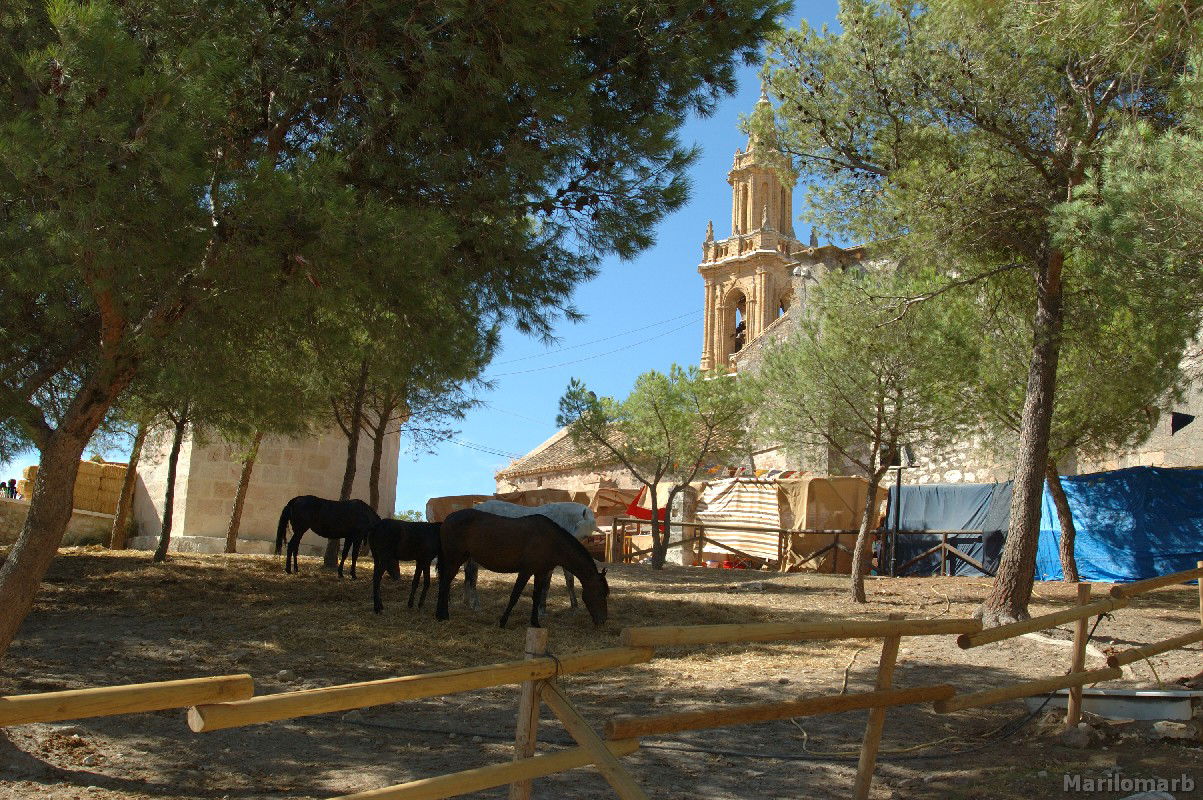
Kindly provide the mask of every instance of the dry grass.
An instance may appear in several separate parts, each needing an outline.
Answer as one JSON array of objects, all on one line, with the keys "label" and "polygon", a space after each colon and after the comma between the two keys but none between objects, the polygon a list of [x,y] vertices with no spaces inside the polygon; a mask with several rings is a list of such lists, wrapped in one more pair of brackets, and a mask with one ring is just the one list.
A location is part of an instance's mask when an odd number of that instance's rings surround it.
[{"label": "dry grass", "polygon": [[[457,583],[449,623],[434,620],[434,588],[421,612],[405,608],[409,581],[385,582],[385,614],[371,613],[369,562],[355,582],[319,570],[317,559],[301,559],[301,575],[285,575],[278,557],[175,555],[167,564],[152,564],[145,553],[73,547],[57,560],[19,637],[0,667],[0,694],[249,671],[263,693],[504,661],[521,657],[529,599],[521,600],[506,631],[496,626],[513,578],[480,572],[481,611],[464,608]],[[40,795],[45,800],[68,800],[91,782],[90,800],[143,797],[161,800],[330,795],[507,758],[504,742],[512,734],[515,688],[506,688],[366,710],[362,724],[321,717],[200,736],[188,734],[177,712],[87,722],[75,740],[52,726],[22,726],[0,737],[0,798]],[[880,618],[894,612],[916,617],[970,616],[988,589],[988,581],[971,579],[870,579],[864,607],[849,603],[844,576],[791,575],[668,567],[660,573],[636,566],[611,566],[610,622],[597,630],[583,609],[570,615],[561,577],[554,577],[549,608],[552,652],[563,654],[616,645],[622,626]],[[650,664],[563,679],[568,692],[597,723],[611,714],[684,709],[725,702],[779,700],[838,691],[846,674],[850,692],[869,688],[875,676],[876,643],[839,641],[667,649]],[[845,796],[852,767],[846,761],[784,762],[774,758],[855,750],[864,726],[862,713],[679,736],[678,743],[750,754],[739,756],[645,750],[633,758],[636,772],[656,797],[716,797],[795,797],[801,784],[815,797]],[[901,687],[946,682],[971,690],[1059,672],[1068,664],[1069,650],[1025,639],[960,652],[950,636],[905,639],[896,681]],[[1077,758],[1042,743],[1032,752],[1019,742],[990,756],[1006,787],[987,795],[962,794],[956,785],[977,756],[884,764],[878,797],[1023,796],[1043,793],[1032,776],[1049,759]],[[1173,636],[1199,624],[1195,589],[1171,588],[1150,594],[1099,627],[1097,644],[1119,648]],[[891,711],[886,732],[886,753],[951,736],[954,750],[1023,713],[1015,704],[944,717],[918,706]],[[1199,648],[1154,659],[1163,680],[1198,672]],[[587,770],[549,780],[561,797],[592,796],[599,787]],[[1072,586],[1041,583],[1031,611],[1038,613],[1073,603]],[[946,771],[950,782],[905,787],[935,769]],[[1147,686],[1153,676],[1138,664],[1126,683]],[[455,731],[483,736],[479,744],[446,741]],[[5,784],[5,763],[33,776]],[[1133,750],[1141,764],[1155,755]],[[1195,750],[1180,759],[1196,766]]]}]

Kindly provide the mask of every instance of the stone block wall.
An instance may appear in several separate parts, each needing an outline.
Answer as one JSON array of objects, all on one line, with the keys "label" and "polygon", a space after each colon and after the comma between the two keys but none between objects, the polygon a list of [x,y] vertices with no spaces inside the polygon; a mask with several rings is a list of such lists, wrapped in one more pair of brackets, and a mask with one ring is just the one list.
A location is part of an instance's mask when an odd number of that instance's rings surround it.
[{"label": "stone block wall", "polygon": [[[294,496],[311,494],[330,499],[337,499],[344,474],[346,439],[339,430],[304,440],[265,436],[258,451],[240,525],[238,552],[267,553],[273,550],[279,516],[284,505]],[[241,469],[241,448],[222,441],[200,442],[187,438],[181,451],[173,515],[172,549],[201,552],[221,552]],[[161,525],[166,482],[167,458],[170,441],[148,441],[142,455],[134,507],[139,533],[130,546],[144,548],[154,548]],[[395,433],[385,441],[381,470],[381,517],[393,514],[400,438]],[[352,497],[368,502],[372,441],[365,435],[360,443]],[[324,550],[325,540],[310,532],[303,541],[302,552],[316,555]]]},{"label": "stone block wall", "polygon": [[[108,544],[114,519],[112,515],[96,512],[73,510],[62,545]],[[30,503],[25,500],[13,500],[6,498],[0,498],[0,545],[10,545],[15,542],[25,521]]]}]

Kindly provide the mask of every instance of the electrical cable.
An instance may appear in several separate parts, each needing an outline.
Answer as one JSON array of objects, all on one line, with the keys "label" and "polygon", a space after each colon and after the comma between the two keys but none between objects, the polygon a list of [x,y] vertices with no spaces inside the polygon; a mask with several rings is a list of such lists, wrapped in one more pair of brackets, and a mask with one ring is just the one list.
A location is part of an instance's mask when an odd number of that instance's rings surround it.
[{"label": "electrical cable", "polygon": [[635,333],[645,332],[649,329],[668,324],[689,317],[696,317],[698,312],[692,311],[676,317],[669,318],[652,323],[588,342],[564,347],[535,354],[494,362],[495,365],[503,365],[552,355],[592,345]]},{"label": "electrical cable", "polygon": [[685,329],[694,325],[696,321],[692,320],[688,323],[678,327],[624,346],[600,353],[587,356],[574,360],[546,366],[489,375],[489,379],[525,374],[569,366],[616,353],[651,342]]},{"label": "electrical cable", "polygon": [[520,454],[515,454],[496,448],[490,446],[453,438],[448,438],[447,441],[465,448],[483,452],[487,454],[515,459],[521,457]]}]

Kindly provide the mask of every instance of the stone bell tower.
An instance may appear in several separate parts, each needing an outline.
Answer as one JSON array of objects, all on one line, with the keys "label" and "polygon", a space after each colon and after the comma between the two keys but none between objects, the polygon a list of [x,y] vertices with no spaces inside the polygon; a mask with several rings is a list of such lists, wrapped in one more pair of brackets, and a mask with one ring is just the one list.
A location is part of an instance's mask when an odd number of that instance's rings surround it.
[{"label": "stone bell tower", "polygon": [[[737,151],[727,179],[732,188],[731,236],[716,241],[712,223],[708,224],[699,271],[705,283],[704,337],[700,367],[704,370],[729,369],[730,357],[758,337],[784,313],[793,301],[792,271],[800,263],[795,255],[807,248],[794,237],[792,206],[793,177],[783,183],[780,173],[773,166],[774,149],[752,136],[745,151]],[[758,113],[771,109],[763,90],[756,109]]]}]

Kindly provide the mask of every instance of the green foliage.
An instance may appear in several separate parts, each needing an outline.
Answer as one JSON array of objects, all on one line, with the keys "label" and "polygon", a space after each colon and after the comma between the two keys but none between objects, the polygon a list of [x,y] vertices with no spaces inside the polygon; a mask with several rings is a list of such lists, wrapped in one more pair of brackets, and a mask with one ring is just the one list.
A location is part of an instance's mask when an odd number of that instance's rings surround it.
[{"label": "green foliage", "polygon": [[[55,428],[62,410],[44,395],[57,379],[68,402],[92,382],[115,388],[172,353],[172,333],[185,328],[201,349],[212,353],[216,329],[236,319],[288,318],[284,330],[310,325],[308,340],[348,346],[346,315],[370,301],[388,313],[391,323],[370,333],[412,343],[452,318],[474,321],[486,333],[502,320],[546,336],[559,312],[573,317],[568,294],[606,252],[630,255],[649,244],[654,223],[684,200],[684,172],[693,154],[674,137],[688,110],[708,109],[718,95],[733,88],[733,64],[750,58],[781,7],[771,0],[744,0],[719,8],[596,2],[487,8],[451,2],[406,9],[378,0],[347,10],[339,3],[278,4],[180,0],[144,5],[30,1],[5,7],[0,52],[0,206],[0,278],[6,290],[0,301],[0,415],[17,420],[35,442]],[[311,349],[302,369],[319,358]]]},{"label": "green foliage", "polygon": [[[811,295],[811,303],[796,332],[786,341],[768,346],[762,368],[747,380],[758,431],[770,441],[784,443],[795,456],[821,470],[840,475],[839,462],[875,483],[884,473],[888,464],[883,457],[906,443],[928,452],[963,435],[967,423],[963,391],[974,373],[975,357],[963,309],[952,305],[920,304],[901,311],[892,298],[906,296],[924,283],[921,279],[884,272],[830,272]],[[827,464],[828,454],[836,455],[836,464]]]},{"label": "green foliage", "polygon": [[[743,390],[734,378],[701,372],[693,367],[683,368],[674,364],[667,375],[653,370],[639,376],[630,395],[623,401],[593,394],[582,381],[574,379],[560,401],[557,424],[566,427],[573,443],[596,468],[620,464],[640,483],[648,487],[654,510],[660,505],[656,489],[662,481],[672,484],[665,506],[671,506],[672,498],[697,478],[706,466],[723,465],[747,456],[746,405]],[[660,533],[658,520],[653,522],[653,567],[662,566],[667,543]]]},{"label": "green foliage", "polygon": [[406,509],[408,510],[399,511],[393,514],[393,519],[416,522],[421,522],[425,521],[425,517],[422,511],[411,509]]}]

